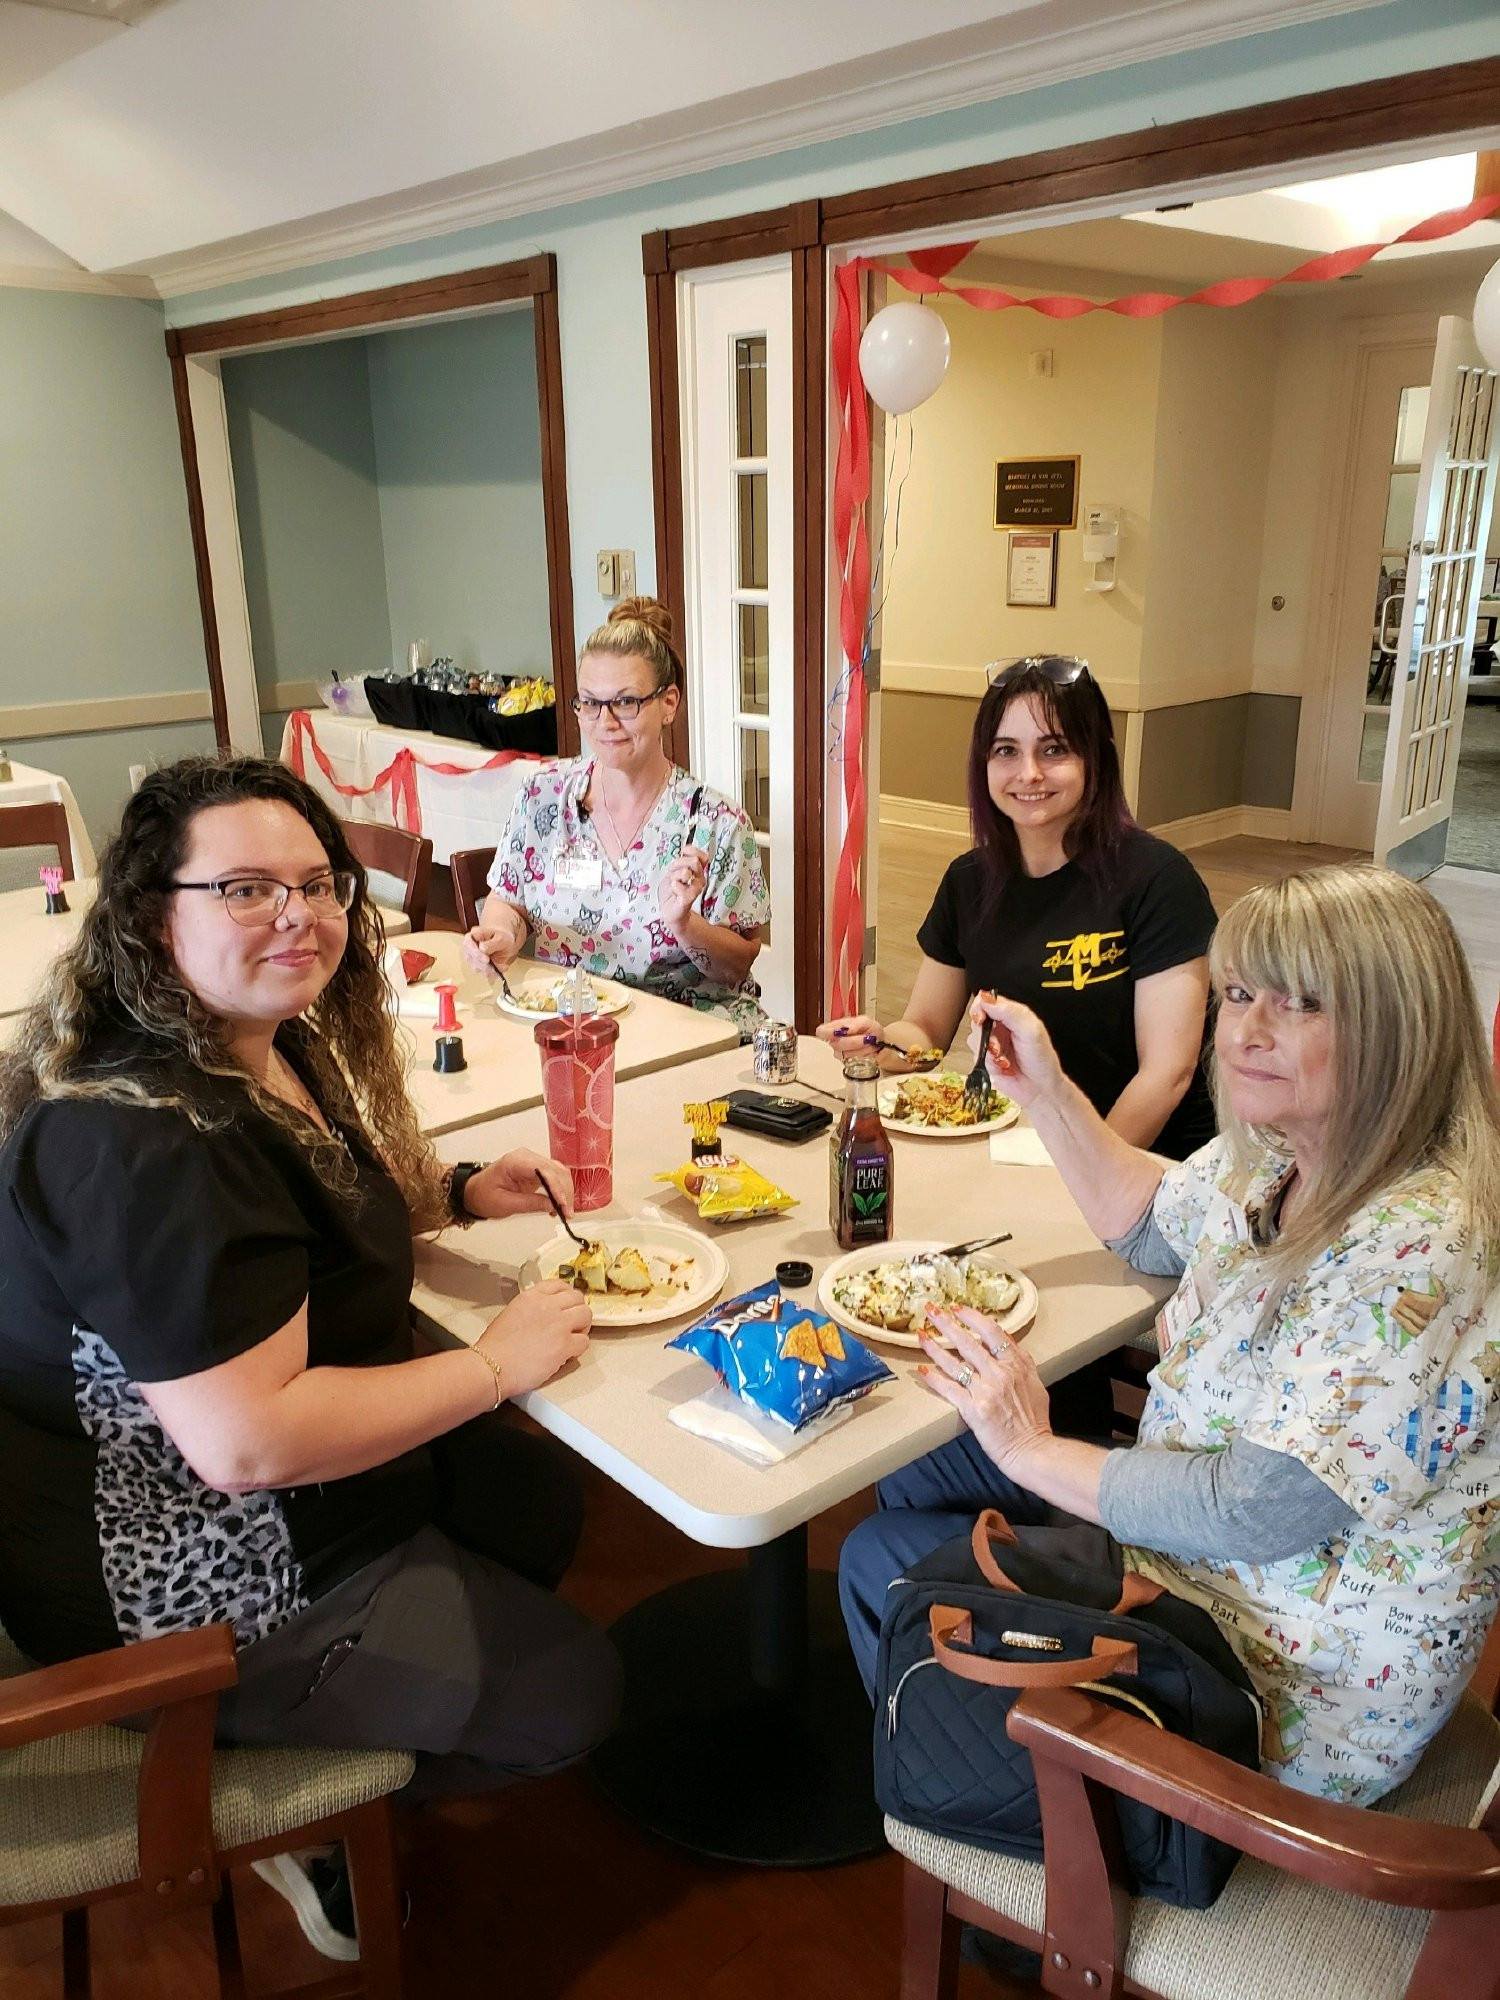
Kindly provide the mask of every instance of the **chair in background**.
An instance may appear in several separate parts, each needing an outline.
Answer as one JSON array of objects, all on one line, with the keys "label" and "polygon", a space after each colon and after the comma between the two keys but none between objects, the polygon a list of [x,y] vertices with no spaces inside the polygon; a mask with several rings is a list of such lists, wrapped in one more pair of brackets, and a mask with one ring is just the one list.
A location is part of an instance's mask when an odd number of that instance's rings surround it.
[{"label": "chair in background", "polygon": [[[106,1900],[137,1897],[155,1913],[210,1907],[220,1988],[227,2000],[245,2000],[229,1869],[265,1856],[336,1839],[345,1845],[361,1943],[361,1960],[331,1978],[294,1990],[324,2000],[403,2000],[402,1915],[387,1798],[409,1780],[414,1762],[407,1753],[282,1747],[215,1748],[217,1694],[236,1680],[232,1633],[217,1625],[31,1671],[9,1640],[0,1632],[0,1925],[61,1915],[65,2000],[86,2000],[91,1992],[88,1908]],[[111,1727],[116,1720],[151,1713],[147,1732]]]},{"label": "chair in background", "polygon": [[458,851],[452,854],[449,863],[456,911],[460,930],[467,933],[478,921],[479,910],[487,893],[489,872],[493,864],[496,851],[494,847]]},{"label": "chair in background", "polygon": [[401,887],[399,906],[407,916],[413,932],[425,929],[432,863],[432,841],[398,828],[367,822],[345,821],[344,828],[348,843],[367,872],[386,876]]},{"label": "chair in background", "polygon": [[51,846],[57,850],[64,880],[75,880],[72,844],[65,807],[57,801],[18,806],[0,805],[0,848]]},{"label": "chair in background", "polygon": [[[972,1923],[1043,1955],[1043,1990],[1077,2000],[1219,2000],[1484,2000],[1495,1994],[1500,1947],[1500,1725],[1482,1702],[1467,1694],[1408,1780],[1376,1808],[1360,1808],[1302,1794],[1074,1688],[1026,1692],[1011,1710],[1007,1732],[1031,1752],[1042,1810],[1046,1863],[1015,1859],[887,1819],[886,1836],[906,1859],[901,2000],[954,2000],[962,1922]],[[1244,1856],[1215,1906],[1185,1912],[1148,1898],[1133,1902],[1124,1884],[1112,1794],[1122,1792],[1240,1849]]]}]

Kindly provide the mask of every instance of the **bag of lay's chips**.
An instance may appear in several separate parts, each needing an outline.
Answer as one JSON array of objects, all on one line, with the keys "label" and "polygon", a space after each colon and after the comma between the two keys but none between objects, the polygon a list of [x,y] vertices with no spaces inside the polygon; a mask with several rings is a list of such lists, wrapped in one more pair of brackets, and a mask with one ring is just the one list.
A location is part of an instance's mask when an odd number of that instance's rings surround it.
[{"label": "bag of lay's chips", "polygon": [[759,1411],[795,1432],[834,1406],[861,1397],[880,1381],[893,1379],[892,1371],[859,1341],[813,1308],[786,1301],[774,1280],[715,1307],[666,1344],[704,1359],[729,1389]]},{"label": "bag of lay's chips", "polygon": [[654,1178],[670,1183],[696,1202],[700,1220],[727,1222],[783,1212],[798,1200],[737,1157],[719,1151],[718,1133],[729,1108],[725,1099],[684,1104],[683,1118],[692,1130],[692,1157],[688,1165]]}]

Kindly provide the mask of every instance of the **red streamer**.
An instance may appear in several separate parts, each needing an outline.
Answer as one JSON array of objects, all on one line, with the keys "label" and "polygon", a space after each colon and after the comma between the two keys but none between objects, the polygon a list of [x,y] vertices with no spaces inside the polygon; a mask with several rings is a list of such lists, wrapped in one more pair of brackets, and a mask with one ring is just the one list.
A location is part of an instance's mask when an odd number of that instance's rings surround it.
[{"label": "red streamer", "polygon": [[1055,320],[1066,320],[1101,311],[1136,319],[1154,318],[1187,303],[1226,309],[1244,305],[1283,285],[1329,282],[1356,272],[1393,244],[1438,241],[1500,211],[1500,195],[1489,195],[1423,220],[1386,242],[1358,245],[1309,259],[1280,276],[1222,280],[1191,294],[1141,293],[1101,302],[1068,295],[1021,298],[999,288],[949,285],[946,278],[976,246],[973,242],[933,246],[908,253],[902,265],[871,258],[855,258],[837,269],[831,361],[839,434],[833,497],[834,547],[840,570],[840,636],[846,680],[843,744],[844,835],[835,876],[832,909],[831,1005],[835,1016],[855,1012],[863,957],[863,879],[865,796],[863,752],[867,694],[864,673],[866,626],[870,608],[870,555],[866,509],[870,488],[869,411],[859,361],[859,278],[864,271],[878,271],[919,298],[945,294],[986,312],[1023,308]]},{"label": "red streamer", "polygon": [[289,764],[298,777],[306,779],[305,749],[309,748],[318,767],[332,788],[344,798],[366,797],[389,788],[393,823],[401,827],[404,813],[406,830],[421,836],[422,818],[416,779],[418,768],[446,776],[466,776],[503,767],[513,761],[542,761],[530,754],[503,749],[479,766],[432,762],[418,758],[408,746],[398,750],[390,765],[380,772],[370,786],[345,785],[335,775],[330,759],[316,739],[309,711],[297,710],[290,715]]}]

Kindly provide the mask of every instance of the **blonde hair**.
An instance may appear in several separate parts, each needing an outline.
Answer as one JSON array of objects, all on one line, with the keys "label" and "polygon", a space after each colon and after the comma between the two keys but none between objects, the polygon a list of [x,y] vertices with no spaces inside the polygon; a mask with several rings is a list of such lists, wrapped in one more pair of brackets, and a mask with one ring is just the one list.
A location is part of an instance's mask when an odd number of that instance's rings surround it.
[{"label": "blonde hair", "polygon": [[[1214,934],[1209,964],[1217,994],[1233,979],[1252,989],[1316,1000],[1332,1027],[1334,1086],[1323,1154],[1270,1261],[1289,1277],[1335,1240],[1348,1220],[1378,1195],[1436,1170],[1452,1176],[1465,1223],[1487,1263],[1500,1254],[1500,1092],[1467,961],[1449,915],[1428,892],[1396,873],[1366,865],[1316,868],[1255,889],[1231,907]],[[1244,1174],[1267,1147],[1287,1151],[1284,1134],[1248,1127],[1235,1116],[1216,1067],[1214,1080],[1219,1122]]]},{"label": "blonde hair", "polygon": [[[277,762],[249,757],[189,757],[149,774],[126,805],[120,829],[101,857],[97,898],[0,1059],[0,1144],[13,1134],[29,1107],[40,1100],[84,1099],[181,1112],[200,1131],[223,1129],[234,1115],[213,1094],[192,1088],[192,1074],[230,1080],[307,1155],[320,1181],[349,1200],[358,1198],[356,1170],[344,1147],[261,1085],[232,1052],[228,1024],[205,1007],[177,971],[165,938],[170,887],[180,872],[192,822],[203,809],[258,799],[286,804],[302,816],[325,849],[331,869],[355,876],[346,949],[333,976],[307,1014],[285,1026],[299,1061],[329,1119],[360,1127],[400,1187],[417,1229],[436,1229],[449,1218],[444,1173],[411,1105],[382,963],[382,937],[363,871],[338,820],[317,793]],[[134,1051],[127,1068],[118,1045],[122,1033]]]},{"label": "blonde hair", "polygon": [[640,596],[621,600],[610,612],[606,623],[589,635],[580,649],[580,659],[591,654],[644,658],[654,673],[654,689],[684,688],[684,665],[672,642],[673,622],[668,608],[654,597]]}]

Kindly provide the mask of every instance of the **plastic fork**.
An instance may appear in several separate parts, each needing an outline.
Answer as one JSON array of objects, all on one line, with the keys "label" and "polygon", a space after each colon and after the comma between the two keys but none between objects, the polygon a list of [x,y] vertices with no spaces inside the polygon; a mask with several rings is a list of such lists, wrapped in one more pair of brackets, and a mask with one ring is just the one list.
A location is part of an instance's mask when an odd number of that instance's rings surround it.
[{"label": "plastic fork", "polygon": [[963,1095],[964,1108],[980,1119],[988,1108],[995,1093],[988,1071],[987,1063],[994,1026],[993,1022],[986,1022],[976,1061],[965,1079]]}]

